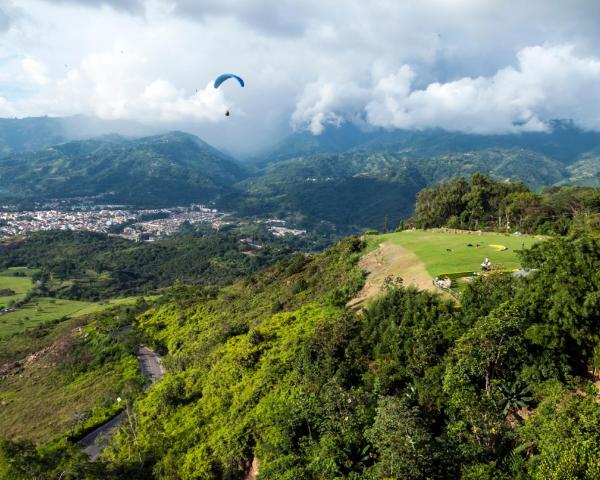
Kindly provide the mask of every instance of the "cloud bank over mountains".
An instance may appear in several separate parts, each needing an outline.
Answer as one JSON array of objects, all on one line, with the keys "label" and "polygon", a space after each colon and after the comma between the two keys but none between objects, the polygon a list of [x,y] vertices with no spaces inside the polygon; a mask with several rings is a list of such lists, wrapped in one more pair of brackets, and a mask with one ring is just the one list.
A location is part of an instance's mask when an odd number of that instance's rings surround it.
[{"label": "cloud bank over mountains", "polygon": [[411,65],[403,65],[395,72],[372,80],[370,84],[362,86],[353,83],[335,84],[327,81],[311,83],[305,89],[292,116],[294,124],[299,128],[306,126],[315,134],[320,134],[327,124],[338,124],[345,120],[354,121],[358,118],[373,126],[388,128],[417,129],[440,127],[447,130],[474,133],[515,133],[521,131],[545,131],[551,119],[562,118],[574,119],[583,129],[600,130],[600,95],[594,94],[600,86],[600,58],[576,56],[571,46],[542,47],[536,46],[521,49],[517,54],[517,67],[508,66],[499,70],[491,76],[465,77],[443,83],[434,82],[420,88],[414,86],[417,75]]},{"label": "cloud bank over mountains", "polygon": [[[477,133],[502,133],[545,129],[552,118],[570,118],[582,128],[600,130],[600,30],[600,3],[593,0],[562,2],[501,0],[423,0],[419,2],[306,0],[58,0],[5,0],[0,6],[0,116],[91,114],[104,118],[128,119],[190,130],[220,145],[228,144],[232,150],[258,149],[294,128],[320,134],[326,126],[349,122],[371,127],[396,128],[441,128]],[[245,90],[231,84],[214,91],[210,80],[223,71],[236,71],[248,81]],[[228,108],[233,112],[229,119],[223,115]]]}]

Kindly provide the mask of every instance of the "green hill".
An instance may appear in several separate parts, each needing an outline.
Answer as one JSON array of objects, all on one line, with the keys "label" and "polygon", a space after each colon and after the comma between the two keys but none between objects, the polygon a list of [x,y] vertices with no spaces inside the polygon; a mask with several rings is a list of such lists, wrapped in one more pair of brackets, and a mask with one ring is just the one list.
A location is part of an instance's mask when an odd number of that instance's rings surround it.
[{"label": "green hill", "polygon": [[590,372],[597,368],[596,350],[600,336],[596,319],[599,284],[600,244],[596,237],[583,234],[572,238],[550,238],[521,253],[521,263],[536,272],[526,279],[500,273],[481,277],[466,285],[459,304],[388,280],[380,294],[358,312],[345,307],[365,283],[359,263],[367,252],[367,244],[359,238],[348,238],[318,256],[294,255],[266,271],[251,276],[208,296],[204,290],[179,287],[135,321],[137,331],[164,355],[167,375],[128,411],[128,418],[97,465],[86,463],[65,441],[35,448],[25,443],[0,443],[0,467],[12,478],[33,478],[43,472],[58,475],[67,468],[85,478],[144,479],[243,478],[253,464],[263,479],[340,478],[369,479],[540,479],[552,478],[552,472],[566,472],[565,478],[594,478],[597,471],[596,452],[600,451],[598,392]]},{"label": "green hill", "polygon": [[586,153],[600,147],[600,134],[596,132],[581,130],[568,120],[556,120],[551,123],[548,132],[527,132],[516,134],[504,134],[488,135],[446,131],[441,129],[409,130],[390,130],[372,129],[364,131],[350,123],[344,123],[339,126],[329,126],[317,137],[305,131],[295,132],[275,146],[263,159],[263,164],[316,153],[331,154],[351,151],[368,153],[381,152],[393,153],[412,158],[428,158],[442,155],[467,153],[493,149],[500,150],[526,150],[552,159],[566,165],[573,163]]},{"label": "green hill", "polygon": [[237,185],[243,193],[223,198],[222,205],[226,208],[233,209],[244,215],[274,216],[288,220],[297,225],[308,228],[341,234],[358,231],[366,227],[381,227],[387,215],[389,225],[397,225],[400,220],[410,215],[416,193],[426,184],[417,169],[389,155],[344,154],[340,155],[316,155],[287,160],[269,165],[260,173]]},{"label": "green hill", "polygon": [[268,164],[260,171],[237,186],[245,192],[241,197],[235,196],[224,199],[224,206],[246,215],[268,215],[286,219],[306,228],[313,229],[328,226],[343,234],[351,233],[367,228],[383,229],[387,217],[387,226],[395,228],[401,220],[411,215],[417,192],[421,189],[460,176],[468,177],[478,171],[503,181],[520,180],[535,189],[554,184],[564,178],[566,171],[564,165],[540,154],[526,150],[510,150],[488,149],[479,151],[419,158],[414,158],[395,153],[376,153],[356,152],[340,154],[318,154],[297,157]]},{"label": "green hill", "polygon": [[[235,282],[213,286],[176,284],[154,305],[139,305],[140,310],[106,311],[97,325],[77,331],[63,350],[67,364],[54,358],[56,340],[43,340],[43,328],[19,332],[0,344],[14,352],[36,352],[50,346],[21,372],[8,364],[0,398],[8,407],[0,411],[0,423],[10,426],[8,438],[27,439],[26,430],[14,421],[25,408],[20,392],[36,396],[35,411],[44,416],[61,405],[66,393],[81,395],[94,382],[99,388],[79,408],[84,411],[106,398],[96,420],[115,410],[115,396],[126,399],[126,420],[97,463],[87,462],[65,430],[82,432],[91,418],[61,416],[55,430],[46,423],[30,437],[40,443],[0,441],[0,473],[7,478],[55,478],[67,470],[73,478],[108,479],[242,479],[254,465],[262,479],[493,479],[551,479],[554,472],[566,472],[564,478],[596,478],[598,471],[600,407],[597,385],[600,297],[600,243],[589,206],[598,206],[598,190],[569,187],[536,195],[518,183],[495,182],[479,174],[469,180],[458,179],[420,193],[417,221],[494,222],[504,199],[523,207],[533,225],[566,228],[567,236],[540,237],[471,232],[409,231],[346,238],[320,254],[292,254],[264,270],[228,275]],[[193,244],[173,239],[171,244],[134,248],[121,257],[113,252],[121,240],[69,233],[54,238],[39,234],[16,250],[14,261],[35,257],[44,261],[30,265],[50,270],[76,259],[80,272],[114,261],[134,267],[149,280],[165,268],[171,280],[199,261],[184,252],[174,264],[168,258]],[[500,270],[464,281],[458,301],[399,281],[421,266],[427,275],[472,271],[484,255],[508,269],[521,265],[531,273],[523,278]],[[126,388],[126,378],[135,378],[131,348],[135,336],[162,354],[166,375],[146,392]],[[199,257],[225,263],[244,254],[215,256],[225,238],[214,245],[199,245]],[[380,282],[356,303],[377,273],[366,261],[386,271]],[[394,246],[402,261],[375,254],[388,243]],[[581,217],[548,214],[565,208],[581,210]],[[382,156],[371,163],[379,169],[388,157]],[[42,387],[52,393],[46,402],[41,397]],[[352,162],[342,174],[354,177]],[[154,262],[159,252],[165,263]]]},{"label": "green hill", "polygon": [[68,142],[35,152],[10,155],[0,161],[0,188],[5,198],[42,200],[51,198],[96,197],[107,203],[120,203],[149,206],[170,205],[211,200],[221,194],[231,191],[233,184],[246,176],[243,167],[194,136],[179,132],[137,139],[127,139],[115,136]]}]

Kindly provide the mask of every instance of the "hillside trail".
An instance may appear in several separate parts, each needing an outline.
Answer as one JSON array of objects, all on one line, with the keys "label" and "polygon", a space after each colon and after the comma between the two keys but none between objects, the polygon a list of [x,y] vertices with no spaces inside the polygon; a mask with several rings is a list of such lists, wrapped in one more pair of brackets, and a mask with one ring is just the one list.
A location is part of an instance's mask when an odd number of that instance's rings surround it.
[{"label": "hillside trail", "polygon": [[[79,443],[83,452],[87,454],[91,461],[96,461],[112,436],[116,433],[121,424],[125,419],[125,413],[123,412],[117,415],[85,436]],[[149,384],[145,385],[144,390],[161,379],[164,374],[164,369],[162,365],[160,356],[146,346],[142,345],[138,349],[137,356],[142,373],[149,378]]]},{"label": "hillside trail", "polygon": [[440,292],[433,284],[433,279],[426,270],[423,262],[411,251],[401,246],[388,241],[381,244],[378,249],[364,256],[359,262],[359,266],[368,273],[365,284],[359,293],[347,303],[347,307],[358,309],[362,308],[367,300],[380,295],[385,279],[390,276],[402,277],[403,286],[413,286],[418,289],[438,293]]}]

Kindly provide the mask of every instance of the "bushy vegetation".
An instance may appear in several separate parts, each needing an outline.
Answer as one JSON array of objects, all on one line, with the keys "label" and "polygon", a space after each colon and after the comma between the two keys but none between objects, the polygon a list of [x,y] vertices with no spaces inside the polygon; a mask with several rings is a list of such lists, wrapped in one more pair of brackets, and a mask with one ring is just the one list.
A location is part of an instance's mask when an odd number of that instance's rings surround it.
[{"label": "bushy vegetation", "polygon": [[135,243],[119,238],[96,233],[79,231],[50,231],[33,233],[25,237],[0,244],[0,260],[4,267],[25,266],[35,267],[41,270],[34,278],[37,283],[37,294],[43,296],[52,295],[69,299],[97,300],[102,298],[152,292],[172,285],[175,281],[208,285],[222,285],[264,267],[289,252],[284,244],[269,245],[251,255],[242,254],[248,248],[240,242],[241,234],[182,235],[163,239],[159,241]]},{"label": "bushy vegetation", "polygon": [[115,414],[123,406],[116,401],[118,396],[131,400],[140,393],[143,382],[136,356],[139,341],[134,331],[127,327],[149,305],[140,299],[136,304],[115,307],[104,312],[55,323],[47,323],[22,333],[0,339],[0,400],[2,407],[0,414],[0,439],[60,443],[64,437],[76,441],[89,431]]},{"label": "bushy vegetation", "polygon": [[[594,304],[600,285],[594,273],[600,261],[600,241],[585,237],[577,239],[556,239],[534,246],[524,257],[525,264],[540,271],[526,280],[500,274],[480,279],[467,286],[460,306],[423,292],[393,286],[360,315],[345,310],[342,303],[361,285],[345,243],[311,261],[297,261],[218,294],[216,299],[196,300],[182,309],[182,300],[170,302],[140,318],[140,327],[170,352],[165,361],[171,374],[137,405],[137,444],[129,432],[121,431],[107,457],[134,477],[183,478],[239,478],[256,455],[262,478],[595,478],[594,454],[600,446],[593,435],[600,413],[592,377],[600,335]],[[282,297],[281,312],[273,313],[268,304]],[[305,289],[293,295],[294,286],[303,279]],[[554,471],[571,472],[571,477],[549,474]]]},{"label": "bushy vegetation", "polygon": [[500,182],[480,174],[474,174],[470,179],[458,178],[420,191],[417,197],[414,217],[403,225],[408,226],[414,225],[418,228],[447,227],[471,230],[483,230],[518,231],[530,233],[565,235],[569,232],[600,227],[600,191],[594,188],[580,187],[556,187],[548,189],[539,194],[530,191],[522,182]]},{"label": "bushy vegetation", "polygon": [[[465,286],[460,304],[389,281],[385,292],[359,313],[347,310],[344,303],[358,291],[364,279],[356,264],[365,244],[358,239],[348,239],[318,256],[295,255],[271,269],[216,292],[196,287],[178,286],[162,303],[138,318],[137,327],[164,353],[168,375],[137,403],[132,415],[133,428],[121,429],[106,453],[103,473],[90,473],[88,478],[241,478],[255,457],[260,464],[259,475],[262,479],[341,478],[368,479],[415,479],[430,478],[497,479],[598,478],[600,407],[596,385],[600,336],[598,317],[600,239],[586,233],[574,238],[553,238],[537,244],[523,254],[523,264],[536,272],[524,279],[500,273],[482,277]],[[41,449],[35,455],[21,447],[34,463],[44,461]],[[76,459],[63,451],[56,458]]]}]

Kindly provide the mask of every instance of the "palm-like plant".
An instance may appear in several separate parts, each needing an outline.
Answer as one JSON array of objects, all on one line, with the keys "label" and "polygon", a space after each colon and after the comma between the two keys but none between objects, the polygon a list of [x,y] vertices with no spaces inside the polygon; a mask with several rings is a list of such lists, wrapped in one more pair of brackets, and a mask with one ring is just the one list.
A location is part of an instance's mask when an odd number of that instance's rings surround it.
[{"label": "palm-like plant", "polygon": [[522,379],[519,379],[514,382],[501,384],[498,389],[501,395],[498,405],[502,408],[502,413],[506,416],[511,413],[518,419],[523,420],[516,412],[519,408],[526,408],[533,399],[533,397],[529,388]]}]

